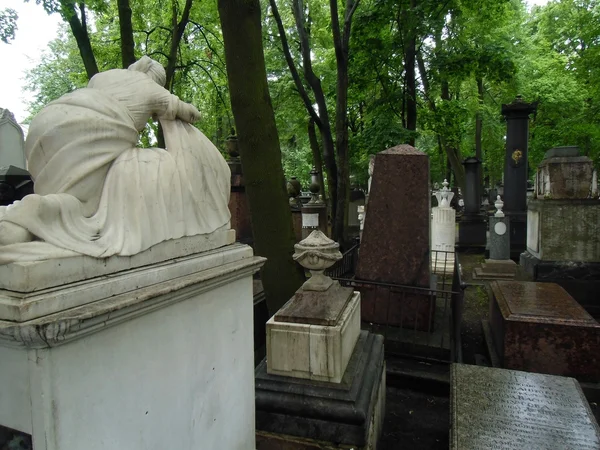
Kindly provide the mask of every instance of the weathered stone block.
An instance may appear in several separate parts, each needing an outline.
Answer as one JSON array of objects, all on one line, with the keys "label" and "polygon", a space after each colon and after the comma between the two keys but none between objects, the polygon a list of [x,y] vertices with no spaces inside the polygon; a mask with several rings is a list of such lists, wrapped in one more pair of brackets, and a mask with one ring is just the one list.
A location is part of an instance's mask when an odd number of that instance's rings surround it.
[{"label": "weathered stone block", "polygon": [[600,381],[600,325],[561,287],[553,283],[545,283],[506,281],[492,281],[491,286],[493,295],[490,301],[490,324],[494,349],[504,368],[575,377],[579,379],[596,381]]}]

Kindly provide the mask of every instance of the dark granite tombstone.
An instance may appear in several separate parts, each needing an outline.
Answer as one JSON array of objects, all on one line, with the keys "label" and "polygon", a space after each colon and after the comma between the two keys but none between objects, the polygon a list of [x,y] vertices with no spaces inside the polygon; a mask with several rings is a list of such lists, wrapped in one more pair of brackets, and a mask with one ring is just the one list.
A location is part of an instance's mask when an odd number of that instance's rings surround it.
[{"label": "dark granite tombstone", "polygon": [[487,330],[486,336],[492,357],[504,368],[575,377],[584,381],[600,381],[600,325],[558,284],[514,281],[492,281],[491,286],[489,329],[485,321],[484,326]]},{"label": "dark granite tombstone", "polygon": [[459,235],[457,247],[461,250],[466,250],[471,249],[480,251],[484,251],[486,243],[486,237],[487,225],[485,220],[485,216],[481,213],[481,190],[478,175],[481,162],[478,158],[470,157],[464,160],[466,180],[466,187],[464,195],[464,212],[459,223]]},{"label": "dark granite tombstone", "polygon": [[[429,159],[427,155],[409,145],[400,145],[376,154],[373,177],[355,279],[424,288],[431,288],[430,263],[430,214]],[[428,295],[402,292],[389,287],[366,285],[359,289],[362,294],[362,320],[374,323],[406,326],[426,329],[430,328],[434,303]]]},{"label": "dark granite tombstone", "polygon": [[572,378],[568,378],[485,367],[459,364],[453,364],[451,368],[451,421],[450,450],[477,450],[500,449],[504,450],[563,449],[596,450],[600,448],[600,429],[578,382]]},{"label": "dark granite tombstone", "polygon": [[505,215],[502,211],[503,203],[498,195],[496,201],[493,203],[497,211],[489,217],[489,238],[488,242],[489,250],[489,257],[481,267],[475,268],[473,274],[473,279],[505,279],[510,280],[514,279],[516,273],[517,267],[516,263],[510,259],[510,241],[509,237],[510,223]]},{"label": "dark granite tombstone", "polygon": [[502,104],[502,113],[507,123],[507,129],[504,174],[504,192],[503,197],[505,204],[505,212],[509,218],[511,225],[511,256],[516,259],[521,252],[525,250],[526,237],[527,209],[528,152],[528,134],[529,116],[536,111],[537,103],[525,103],[519,95],[511,104]]},{"label": "dark granite tombstone", "polygon": [[0,206],[5,206],[9,205],[15,201],[20,200],[27,195],[32,194],[34,190],[34,184],[31,176],[28,171],[12,165],[5,167],[0,167]]}]

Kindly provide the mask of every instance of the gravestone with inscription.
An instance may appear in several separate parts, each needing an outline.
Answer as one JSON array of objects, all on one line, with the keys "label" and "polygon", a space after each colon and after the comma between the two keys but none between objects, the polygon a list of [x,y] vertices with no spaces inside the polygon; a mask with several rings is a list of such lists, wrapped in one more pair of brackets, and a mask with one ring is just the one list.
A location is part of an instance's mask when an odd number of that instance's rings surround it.
[{"label": "gravestone with inscription", "polygon": [[453,364],[451,370],[451,423],[450,450],[487,450],[491,449],[514,450],[542,450],[560,449],[595,450],[600,449],[600,430],[578,382],[570,378],[477,366]]}]

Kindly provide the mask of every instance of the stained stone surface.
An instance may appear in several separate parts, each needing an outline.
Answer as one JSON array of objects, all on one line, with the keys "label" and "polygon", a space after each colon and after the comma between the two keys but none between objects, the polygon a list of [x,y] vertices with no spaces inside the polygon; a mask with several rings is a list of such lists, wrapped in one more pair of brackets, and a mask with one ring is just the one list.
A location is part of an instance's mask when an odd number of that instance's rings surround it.
[{"label": "stained stone surface", "polygon": [[576,379],[485,367],[453,364],[451,371],[451,450],[486,450],[490,449],[517,450],[525,449],[538,450],[557,450],[567,449],[590,450],[600,448],[600,430]]},{"label": "stained stone surface", "polygon": [[313,325],[327,325],[332,326],[337,324],[341,315],[352,296],[353,292],[353,288],[344,288],[336,282],[325,292],[310,291],[299,289],[291,300],[282,307],[275,315],[275,321],[282,322],[301,323]]},{"label": "stained stone surface", "polygon": [[[431,282],[430,271],[430,220],[429,159],[427,155],[409,145],[400,145],[376,154],[373,178],[370,191],[355,279],[428,288]],[[415,326],[419,329],[428,329],[433,315],[434,302],[425,294],[411,294],[392,292],[389,287],[366,286],[360,289],[362,294],[362,317],[364,321],[381,324],[390,323],[411,327]]]},{"label": "stained stone surface", "polygon": [[600,325],[558,284],[512,281],[495,281],[490,284],[493,294],[490,303],[490,323],[494,348],[504,368],[575,377],[581,380],[596,382],[600,380]]},{"label": "stained stone surface", "polygon": [[429,287],[430,279],[429,249],[430,221],[429,159],[426,154],[409,145],[400,145],[378,153],[375,159],[375,168],[369,197],[368,212],[365,221],[356,276],[359,279],[425,287]]}]

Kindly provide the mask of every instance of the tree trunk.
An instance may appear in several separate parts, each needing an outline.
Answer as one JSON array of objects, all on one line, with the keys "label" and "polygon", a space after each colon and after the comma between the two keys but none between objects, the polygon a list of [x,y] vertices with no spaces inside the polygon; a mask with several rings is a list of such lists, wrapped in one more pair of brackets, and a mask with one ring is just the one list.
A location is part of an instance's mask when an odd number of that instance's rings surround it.
[{"label": "tree trunk", "polygon": [[121,43],[122,68],[127,68],[136,61],[135,54],[135,47],[133,35],[132,20],[132,11],[130,5],[129,0],[117,0]]},{"label": "tree trunk", "polygon": [[321,155],[321,151],[319,147],[315,126],[314,120],[310,117],[308,125],[308,133],[309,141],[313,157],[313,164],[319,173],[318,175],[319,183],[321,187],[323,198],[325,202],[327,198],[325,193],[325,189],[323,171],[323,164]]},{"label": "tree trunk", "polygon": [[[477,78],[478,96],[478,107],[476,115],[476,126],[475,149],[475,156],[483,162],[482,151],[482,127],[483,123],[482,114],[483,99],[484,93],[483,78]],[[478,183],[481,189],[483,186],[483,169],[482,164],[479,164]]]},{"label": "tree trunk", "polygon": [[337,0],[330,0],[330,7],[333,39],[336,57],[337,74],[336,93],[336,117],[335,121],[336,137],[337,169],[337,194],[335,212],[333,216],[332,238],[337,241],[344,241],[347,227],[347,206],[349,198],[349,166],[348,143],[348,122],[347,118],[348,102],[348,91],[349,79],[348,72],[349,50],[349,42],[351,30],[352,17],[360,0],[346,0],[344,15],[343,28],[340,28]]},{"label": "tree trunk", "polygon": [[72,33],[75,38],[86,72],[88,79],[90,79],[99,72],[88,34],[86,19],[85,7],[85,3],[79,3],[79,7],[81,15],[81,22],[77,14],[75,8],[75,3],[65,2],[61,4],[61,14],[65,20],[69,23]]},{"label": "tree trunk", "polygon": [[416,90],[415,67],[416,45],[416,28],[414,11],[416,7],[416,0],[411,0],[411,14],[409,20],[411,24],[409,28],[408,44],[405,53],[405,69],[406,91],[406,127],[411,133],[408,144],[415,146],[415,137],[417,121],[417,99]]},{"label": "tree trunk", "polygon": [[218,9],[223,35],[228,79],[232,108],[234,114],[247,193],[252,214],[252,224],[256,253],[268,259],[261,273],[269,313],[274,314],[294,293],[303,281],[303,271],[292,259],[294,240],[292,222],[281,159],[281,152],[274,114],[268,89],[262,40],[261,21],[261,10],[259,0],[218,0]]},{"label": "tree trunk", "polygon": [[[338,172],[335,155],[335,149],[327,104],[320,80],[315,74],[312,67],[311,56],[310,37],[309,32],[305,25],[306,21],[304,13],[304,6],[300,0],[293,0],[292,9],[300,42],[300,48],[304,78],[315,96],[315,102],[310,99],[295,65],[289,46],[286,33],[275,0],[269,0],[274,19],[277,25],[284,55],[296,87],[308,113],[318,127],[322,138],[324,167],[327,174],[328,195],[331,201],[330,208],[332,217],[336,217],[338,182]],[[318,114],[313,107],[313,103],[317,103]]]},{"label": "tree trunk", "polygon": [[[464,167],[462,164],[462,159],[459,148],[453,144],[450,144],[444,136],[442,136],[442,141],[451,167],[454,174],[455,183],[460,187],[463,193],[465,192],[466,180]],[[443,80],[441,84],[441,98],[445,101],[450,101],[449,86],[447,80]]]}]

